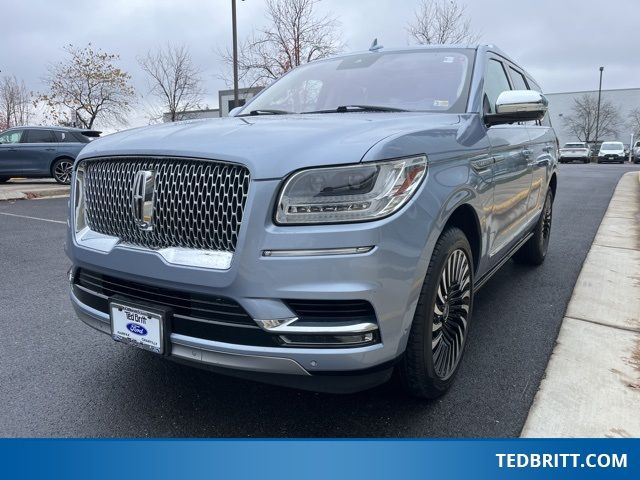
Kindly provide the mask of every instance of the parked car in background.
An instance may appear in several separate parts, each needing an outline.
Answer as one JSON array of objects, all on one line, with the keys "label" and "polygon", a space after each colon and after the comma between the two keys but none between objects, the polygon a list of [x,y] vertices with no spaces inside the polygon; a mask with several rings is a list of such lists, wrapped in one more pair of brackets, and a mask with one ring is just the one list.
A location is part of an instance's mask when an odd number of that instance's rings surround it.
[{"label": "parked car in background", "polygon": [[[553,202],[557,187],[557,138],[547,116],[547,100],[531,76],[496,47],[484,45],[473,48],[430,46],[362,52],[306,63],[283,76],[231,117],[170,123],[108,136],[89,144],[75,161],[67,251],[73,265],[69,272],[71,302],[82,321],[117,340],[179,361],[242,377],[314,390],[349,392],[366,389],[387,381],[395,369],[406,392],[429,399],[445,394],[460,367],[473,317],[473,295],[510,257],[525,265],[542,265],[549,247]],[[480,348],[497,348],[493,342]]]},{"label": "parked car in background", "polygon": [[635,163],[640,163],[640,141],[637,141],[634,145],[632,155],[632,161]]},{"label": "parked car in background", "polygon": [[612,162],[619,163],[623,163],[628,159],[625,155],[624,146],[622,142],[612,141],[607,141],[602,143],[599,150],[597,162],[600,163]]},{"label": "parked car in background", "polygon": [[585,163],[589,163],[591,155],[591,150],[585,142],[572,142],[570,143],[566,143],[563,148],[559,149],[559,162],[564,163],[573,161],[577,160]]},{"label": "parked car in background", "polygon": [[65,184],[70,183],[73,162],[84,146],[101,134],[97,131],[62,127],[14,127],[0,133],[0,183],[5,183],[12,177],[40,178],[53,177],[58,183]]}]

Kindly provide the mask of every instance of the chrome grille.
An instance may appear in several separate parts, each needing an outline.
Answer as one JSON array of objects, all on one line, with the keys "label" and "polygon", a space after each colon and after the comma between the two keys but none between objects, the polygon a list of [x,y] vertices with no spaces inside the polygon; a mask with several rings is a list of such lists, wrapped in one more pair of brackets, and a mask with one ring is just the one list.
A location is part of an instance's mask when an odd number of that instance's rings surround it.
[{"label": "chrome grille", "polygon": [[[81,162],[85,169],[85,198],[87,222],[92,231],[120,238],[123,242],[154,249],[176,247],[234,252],[236,246],[249,186],[249,172],[244,166],[204,160],[167,157],[114,157],[93,160],[89,159]],[[132,213],[132,192],[134,176],[141,170],[153,170],[155,174],[154,211],[153,227],[150,231],[141,230],[136,223]]]}]

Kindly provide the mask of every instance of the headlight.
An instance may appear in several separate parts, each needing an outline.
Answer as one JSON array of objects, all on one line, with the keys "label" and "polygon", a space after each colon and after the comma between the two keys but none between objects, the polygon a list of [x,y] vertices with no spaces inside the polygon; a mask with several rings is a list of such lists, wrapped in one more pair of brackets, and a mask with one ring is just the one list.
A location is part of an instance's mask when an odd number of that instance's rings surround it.
[{"label": "headlight", "polygon": [[76,235],[87,227],[85,212],[84,191],[84,166],[80,165],[76,171],[75,178],[74,201],[74,227]]},{"label": "headlight", "polygon": [[276,224],[307,224],[353,222],[373,220],[388,216],[399,209],[408,201],[419,186],[425,175],[427,167],[427,156],[417,156],[388,161],[358,164],[338,167],[308,169],[295,173],[284,184],[277,204]]}]

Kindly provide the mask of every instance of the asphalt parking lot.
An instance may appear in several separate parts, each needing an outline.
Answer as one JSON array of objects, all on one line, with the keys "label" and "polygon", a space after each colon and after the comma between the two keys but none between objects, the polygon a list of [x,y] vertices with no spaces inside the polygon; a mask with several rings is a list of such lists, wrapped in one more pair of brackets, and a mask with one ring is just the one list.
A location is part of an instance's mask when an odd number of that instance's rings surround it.
[{"label": "asphalt parking lot", "polygon": [[69,262],[63,252],[67,199],[27,200],[0,203],[0,337],[2,341],[0,365],[0,436],[229,437],[315,437],[368,436],[401,437],[518,436],[550,356],[575,281],[619,177],[624,173],[640,167],[625,165],[576,165],[561,165],[549,255],[544,266],[533,270],[510,262],[478,293],[469,345],[457,382],[444,398],[430,403],[403,397],[387,386],[350,396],[321,395],[265,385],[217,375],[166,361],[151,354],[117,343],[81,323],[75,316],[68,300],[66,274]]}]

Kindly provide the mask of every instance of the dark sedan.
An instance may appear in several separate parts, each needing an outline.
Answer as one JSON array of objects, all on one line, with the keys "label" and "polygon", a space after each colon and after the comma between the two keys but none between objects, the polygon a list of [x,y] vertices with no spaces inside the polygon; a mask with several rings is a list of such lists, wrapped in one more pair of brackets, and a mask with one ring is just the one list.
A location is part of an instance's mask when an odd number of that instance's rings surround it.
[{"label": "dark sedan", "polygon": [[97,131],[62,127],[16,127],[3,131],[0,135],[0,183],[4,183],[12,177],[44,178],[53,177],[59,184],[70,184],[72,166],[76,157],[85,145],[101,133]]}]

